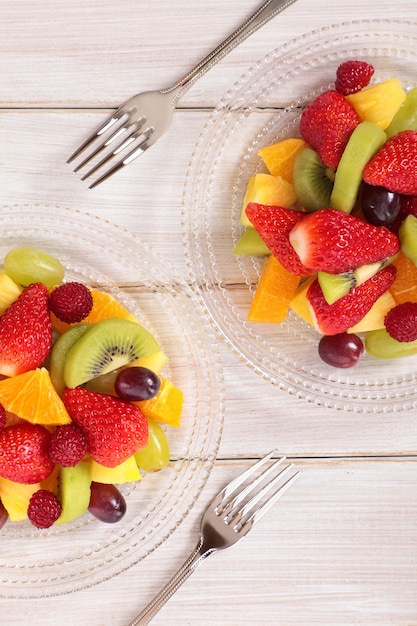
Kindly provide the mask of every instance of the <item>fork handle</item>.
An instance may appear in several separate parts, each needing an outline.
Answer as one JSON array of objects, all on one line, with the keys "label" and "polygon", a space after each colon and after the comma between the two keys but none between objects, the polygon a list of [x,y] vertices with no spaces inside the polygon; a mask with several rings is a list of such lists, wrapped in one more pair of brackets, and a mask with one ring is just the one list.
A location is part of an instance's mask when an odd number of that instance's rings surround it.
[{"label": "fork handle", "polygon": [[170,598],[188,578],[205,560],[209,556],[217,551],[215,548],[208,548],[204,546],[202,538],[200,540],[191,554],[179,569],[168,582],[140,614],[128,625],[131,626],[143,626],[147,625]]},{"label": "fork handle", "polygon": [[176,101],[194,82],[238,45],[276,15],[297,0],[266,0],[259,6],[255,12],[199,63],[191,70],[171,87],[162,91],[170,91],[177,90]]}]

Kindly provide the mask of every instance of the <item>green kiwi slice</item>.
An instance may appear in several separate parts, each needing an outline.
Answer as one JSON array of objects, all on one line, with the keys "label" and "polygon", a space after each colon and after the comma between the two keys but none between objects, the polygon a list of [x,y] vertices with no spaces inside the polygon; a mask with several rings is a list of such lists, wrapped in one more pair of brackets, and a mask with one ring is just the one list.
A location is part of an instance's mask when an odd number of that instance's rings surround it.
[{"label": "green kiwi slice", "polygon": [[249,226],[242,234],[233,251],[233,254],[245,256],[266,256],[272,254],[256,230]]},{"label": "green kiwi slice", "polygon": [[388,127],[385,131],[388,138],[389,138],[405,130],[410,130],[417,131],[417,86],[408,92],[406,98],[394,116]]},{"label": "green kiwi slice", "polygon": [[62,395],[66,385],[63,378],[64,366],[67,354],[69,350],[74,344],[84,333],[89,328],[90,324],[77,324],[66,331],[57,339],[51,351],[50,355],[49,370],[52,383],[59,395]]},{"label": "green kiwi slice", "polygon": [[362,173],[365,166],[378,150],[386,141],[386,134],[377,124],[369,121],[365,121],[358,124],[351,135],[340,160],[335,176],[334,184],[330,200],[330,207],[350,213],[355,205],[362,179]]},{"label": "green kiwi slice", "polygon": [[360,285],[373,276],[381,269],[390,263],[394,257],[360,266],[350,271],[339,274],[332,274],[321,271],[318,272],[317,277],[325,299],[328,304],[332,304],[342,297],[348,294],[350,290]]},{"label": "green kiwi slice", "polygon": [[142,357],[150,355],[160,351],[160,346],[152,334],[138,323],[126,319],[116,318],[110,318],[91,325],[69,349],[65,359],[63,376],[65,384],[68,388],[76,387],[96,377],[133,362]]},{"label": "green kiwi slice", "polygon": [[403,254],[406,256],[417,266],[417,219],[414,215],[410,214],[403,221],[399,229],[399,237]]},{"label": "green kiwi slice", "polygon": [[90,500],[90,488],[91,480],[89,463],[82,461],[73,467],[61,467],[59,475],[58,493],[58,497],[61,503],[62,509],[61,515],[55,523],[58,525],[62,525],[78,517],[86,512],[88,508]]},{"label": "green kiwi slice", "polygon": [[303,148],[295,158],[293,170],[293,185],[298,201],[306,211],[313,212],[330,206],[330,199],[333,186],[334,174],[334,170],[325,166],[321,160],[319,154],[311,148]]}]

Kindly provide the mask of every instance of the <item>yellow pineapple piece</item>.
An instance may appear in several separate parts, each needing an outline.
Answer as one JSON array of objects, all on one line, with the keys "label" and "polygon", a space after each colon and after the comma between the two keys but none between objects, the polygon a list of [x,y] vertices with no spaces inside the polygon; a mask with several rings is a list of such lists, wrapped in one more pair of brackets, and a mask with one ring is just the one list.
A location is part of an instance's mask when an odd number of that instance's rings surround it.
[{"label": "yellow pineapple piece", "polygon": [[0,269],[0,315],[2,315],[5,311],[19,296],[23,290],[21,286],[17,284],[5,273],[4,269]]},{"label": "yellow pineapple piece", "polygon": [[30,498],[36,491],[40,489],[40,483],[30,484],[16,483],[0,476],[0,498],[9,515],[10,521],[15,522],[24,521],[27,517],[27,510]]},{"label": "yellow pineapple piece", "polygon": [[117,466],[112,468],[106,467],[98,463],[93,459],[89,459],[88,464],[89,462],[90,477],[92,481],[107,484],[120,484],[137,481],[141,479],[141,475],[139,471],[137,463],[134,456],[132,456]]},{"label": "yellow pineapple piece", "polygon": [[246,190],[242,205],[241,218],[242,225],[251,226],[251,223],[246,215],[246,208],[248,204],[252,202],[262,204],[276,206],[281,206],[287,208],[291,207],[296,201],[296,196],[293,185],[280,176],[274,176],[264,173],[257,173],[249,181]]},{"label": "yellow pineapple piece", "polygon": [[271,175],[276,176],[280,176],[287,181],[292,183],[293,177],[293,171],[294,161],[298,153],[309,145],[302,139],[298,138],[287,138],[276,143],[262,148],[258,151],[258,155],[262,158]]},{"label": "yellow pineapple piece", "polygon": [[347,330],[348,333],[368,332],[374,330],[384,328],[384,319],[389,310],[395,306],[395,301],[390,292],[388,291],[379,297],[365,316],[354,326]]},{"label": "yellow pineapple piece", "polygon": [[353,94],[346,96],[346,99],[355,110],[361,121],[370,121],[379,125],[383,130],[388,127],[394,116],[397,111],[406,98],[406,94],[399,80],[395,78],[391,78],[385,81],[365,88]]},{"label": "yellow pineapple piece", "polygon": [[271,255],[265,261],[259,281],[250,308],[248,315],[248,321],[254,322],[277,323],[281,323],[286,317],[289,307],[290,301],[294,295],[300,281],[300,277],[289,272],[279,261],[275,256]]}]

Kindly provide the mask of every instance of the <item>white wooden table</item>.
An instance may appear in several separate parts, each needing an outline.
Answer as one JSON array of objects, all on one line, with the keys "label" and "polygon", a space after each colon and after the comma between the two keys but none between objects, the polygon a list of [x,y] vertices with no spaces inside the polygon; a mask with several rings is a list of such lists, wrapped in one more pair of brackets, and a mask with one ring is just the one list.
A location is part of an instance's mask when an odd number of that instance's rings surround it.
[{"label": "white wooden table", "polygon": [[[413,626],[417,624],[417,416],[398,414],[363,415],[320,409],[276,389],[240,362],[223,344],[220,348],[226,385],[224,433],[214,470],[196,506],[173,536],[137,566],[104,583],[73,594],[37,600],[0,600],[0,623],[75,626],[125,626],[173,573],[196,541],[200,515],[212,495],[254,457],[269,451],[272,441],[304,470],[302,477],[250,537],[231,552],[217,555],[198,571],[155,618],[155,625],[183,626],[272,625],[292,626],[331,625]],[[194,144],[212,108],[229,87],[251,65],[274,48],[303,33],[322,26],[363,17],[415,18],[415,0],[336,0],[300,0],[252,36],[200,80],[184,97],[168,134],[142,158],[106,184],[90,192],[65,164],[66,157],[111,108],[137,91],[165,87],[188,70],[256,8],[256,0],[213,0],[209,4],[182,0],[168,1],[50,0],[15,0],[0,7],[0,203],[35,201],[71,206],[92,212],[141,234],[186,277],[181,234],[180,213],[184,176]]]}]

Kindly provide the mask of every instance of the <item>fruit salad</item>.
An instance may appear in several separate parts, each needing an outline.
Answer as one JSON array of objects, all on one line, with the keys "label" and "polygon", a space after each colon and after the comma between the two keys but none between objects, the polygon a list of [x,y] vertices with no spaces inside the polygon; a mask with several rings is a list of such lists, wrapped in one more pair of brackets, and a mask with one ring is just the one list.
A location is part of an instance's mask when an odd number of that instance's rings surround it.
[{"label": "fruit salad", "polygon": [[291,310],[318,331],[318,354],[326,363],[336,367],[352,367],[366,353],[379,360],[417,354],[417,88],[406,91],[396,77],[379,81],[372,65],[364,61],[350,60],[340,64],[334,77],[334,86],[321,93],[302,110],[299,125],[299,136],[289,137],[260,149],[258,153],[268,171],[256,173],[248,182],[242,205],[241,222],[245,229],[234,250],[237,255],[264,256],[265,260],[248,315],[248,321],[280,324]]},{"label": "fruit salad", "polygon": [[119,522],[126,510],[126,501],[118,485],[141,480],[141,472],[161,471],[169,463],[170,451],[166,427],[179,427],[184,394],[162,372],[167,359],[156,339],[133,315],[108,293],[76,281],[66,281],[64,268],[59,260],[40,250],[32,248],[14,248],[7,253],[0,275],[0,525],[29,519],[34,526],[41,529],[70,522],[87,511],[105,523]]}]

